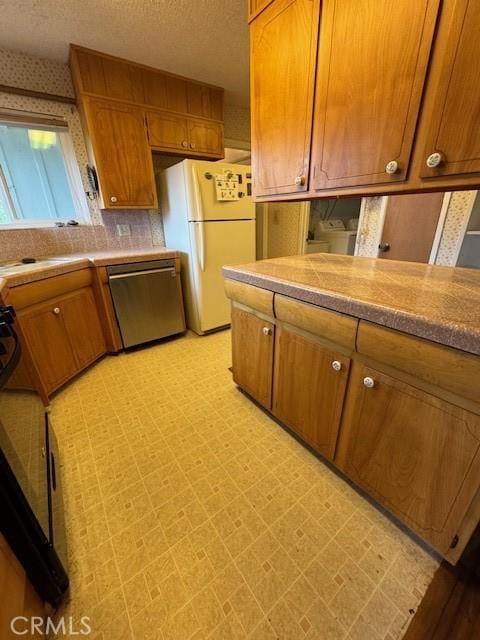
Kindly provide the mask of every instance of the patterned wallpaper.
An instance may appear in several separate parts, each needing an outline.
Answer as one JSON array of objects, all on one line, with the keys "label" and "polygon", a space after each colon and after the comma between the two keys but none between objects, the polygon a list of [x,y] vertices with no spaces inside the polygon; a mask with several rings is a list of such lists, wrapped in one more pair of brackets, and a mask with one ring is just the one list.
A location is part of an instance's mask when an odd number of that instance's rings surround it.
[{"label": "patterned wallpaper", "polygon": [[302,202],[294,203],[268,203],[268,234],[267,257],[270,258],[295,255],[299,253],[298,241],[301,230],[302,218]]},{"label": "patterned wallpaper", "polygon": [[[86,199],[92,223],[72,229],[68,228],[21,229],[17,230],[0,230],[0,259],[7,260],[24,256],[28,253],[48,255],[106,248],[132,248],[138,246],[165,245],[160,211],[133,210],[121,212],[100,211],[97,201]],[[68,96],[74,95],[70,73],[68,65],[10,51],[0,48],[0,83],[28,89]],[[16,109],[63,118],[67,121],[80,171],[84,190],[90,190],[86,173],[87,153],[78,110],[73,106],[56,102],[19,96],[0,92],[0,108]],[[225,105],[225,137],[230,141],[243,141],[242,147],[249,146],[250,136],[249,109]],[[119,238],[116,234],[116,225],[120,222],[130,224],[131,235]],[[157,171],[162,165],[161,158],[155,162]]]}]

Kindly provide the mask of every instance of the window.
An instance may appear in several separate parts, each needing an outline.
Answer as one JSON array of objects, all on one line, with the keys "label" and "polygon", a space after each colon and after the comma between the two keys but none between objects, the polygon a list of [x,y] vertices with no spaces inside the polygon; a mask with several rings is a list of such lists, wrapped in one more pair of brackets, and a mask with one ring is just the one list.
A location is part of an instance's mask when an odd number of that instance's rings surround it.
[{"label": "window", "polygon": [[88,210],[70,135],[66,126],[55,126],[34,122],[26,124],[3,120],[0,114],[0,225],[21,226],[25,227],[53,225],[57,221],[67,221],[73,219],[84,222],[88,220]]}]

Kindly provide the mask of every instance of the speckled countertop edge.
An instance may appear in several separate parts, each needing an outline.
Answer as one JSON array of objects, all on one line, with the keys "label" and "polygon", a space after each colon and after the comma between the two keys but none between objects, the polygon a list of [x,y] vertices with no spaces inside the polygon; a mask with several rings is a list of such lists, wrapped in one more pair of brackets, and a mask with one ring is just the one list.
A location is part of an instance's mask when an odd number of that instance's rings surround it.
[{"label": "speckled countertop edge", "polygon": [[225,277],[255,286],[305,302],[343,313],[434,342],[480,356],[480,330],[467,329],[420,315],[390,308],[367,301],[358,300],[353,297],[326,291],[304,284],[299,284],[277,277],[258,274],[239,267],[223,267],[222,272]]},{"label": "speckled countertop edge", "polygon": [[40,267],[36,266],[16,274],[1,276],[2,286],[7,286],[11,288],[22,285],[86,268],[106,266],[157,259],[168,259],[177,257],[179,253],[175,250],[163,248],[147,249],[129,250],[95,251],[78,254],[55,256],[46,256],[50,260],[58,260],[58,264],[51,264]]}]

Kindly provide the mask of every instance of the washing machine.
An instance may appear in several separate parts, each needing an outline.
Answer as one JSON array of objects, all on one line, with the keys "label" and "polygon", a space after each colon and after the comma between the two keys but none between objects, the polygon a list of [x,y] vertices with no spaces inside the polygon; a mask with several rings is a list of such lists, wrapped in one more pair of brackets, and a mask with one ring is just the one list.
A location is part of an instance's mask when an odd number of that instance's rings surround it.
[{"label": "washing machine", "polygon": [[329,252],[332,253],[354,255],[357,231],[355,223],[356,219],[349,220],[346,229],[344,222],[340,219],[331,219],[327,220],[320,220],[315,227],[314,240],[329,242]]},{"label": "washing machine", "polygon": [[306,254],[318,253],[325,252],[329,252],[330,248],[329,243],[323,240],[307,240],[306,249]]}]

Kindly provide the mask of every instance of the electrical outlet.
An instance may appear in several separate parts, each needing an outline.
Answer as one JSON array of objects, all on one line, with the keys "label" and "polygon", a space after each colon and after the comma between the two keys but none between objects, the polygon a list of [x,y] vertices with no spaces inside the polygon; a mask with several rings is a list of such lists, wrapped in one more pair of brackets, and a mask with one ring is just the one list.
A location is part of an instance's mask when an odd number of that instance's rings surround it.
[{"label": "electrical outlet", "polygon": [[116,224],[117,236],[130,236],[131,234],[130,225],[128,224]]}]

